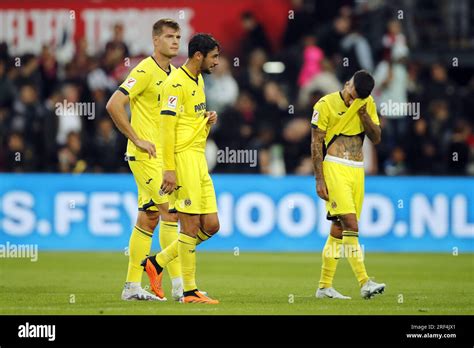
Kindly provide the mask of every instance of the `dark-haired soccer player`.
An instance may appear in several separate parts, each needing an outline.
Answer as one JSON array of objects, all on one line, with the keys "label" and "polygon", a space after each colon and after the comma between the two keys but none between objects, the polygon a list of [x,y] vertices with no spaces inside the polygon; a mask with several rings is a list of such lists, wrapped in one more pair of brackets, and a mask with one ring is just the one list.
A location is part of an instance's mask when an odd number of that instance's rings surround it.
[{"label": "dark-haired soccer player", "polygon": [[164,296],[161,281],[163,268],[179,256],[184,289],[183,303],[194,303],[217,304],[218,302],[197,289],[195,277],[196,267],[196,245],[208,239],[219,230],[219,224],[215,191],[208,170],[205,154],[205,147],[211,124],[215,123],[217,119],[216,113],[207,111],[202,73],[210,74],[218,64],[219,52],[219,43],[209,34],[197,34],[191,38],[188,47],[188,59],[184,65],[170,74],[164,85],[161,111],[163,160],[163,180],[161,188],[165,193],[175,192],[176,199],[175,206],[177,210],[181,229],[178,240],[158,254],[144,259],[142,264],[149,277],[152,290],[160,297]]},{"label": "dark-haired soccer player", "polygon": [[[171,19],[161,19],[153,25],[152,34],[154,49],[153,55],[142,60],[133,70],[112,96],[107,105],[107,109],[118,128],[128,138],[127,153],[128,162],[135,179],[138,190],[138,215],[136,224],[132,232],[129,243],[129,258],[128,271],[125,286],[122,293],[122,300],[167,300],[147,292],[141,288],[141,281],[143,270],[140,263],[150,252],[153,232],[158,223],[161,215],[161,222],[159,236],[162,250],[177,239],[177,214],[169,212],[169,195],[160,194],[160,187],[162,179],[162,160],[160,138],[160,119],[161,95],[164,82],[175,68],[170,64],[172,58],[178,55],[180,38],[180,28],[177,22]],[[178,301],[182,296],[182,288],[181,269],[178,259],[168,265],[167,269],[172,283],[172,296]],[[129,122],[125,107],[129,102],[131,109],[131,122]]]},{"label": "dark-haired soccer player", "polygon": [[329,298],[350,299],[334,289],[332,284],[339,258],[343,256],[347,258],[360,286],[361,296],[366,299],[384,291],[386,285],[376,283],[369,278],[364,265],[363,256],[358,240],[358,222],[361,214],[364,192],[364,172],[362,146],[365,135],[375,144],[381,143],[381,130],[374,100],[370,95],[374,86],[374,78],[367,72],[362,70],[355,73],[350,81],[346,82],[343,90],[324,96],[315,104],[312,119],[312,155],[318,196],[326,201],[327,218],[332,221],[330,233],[322,253],[322,267],[319,287],[316,293],[317,298]]}]

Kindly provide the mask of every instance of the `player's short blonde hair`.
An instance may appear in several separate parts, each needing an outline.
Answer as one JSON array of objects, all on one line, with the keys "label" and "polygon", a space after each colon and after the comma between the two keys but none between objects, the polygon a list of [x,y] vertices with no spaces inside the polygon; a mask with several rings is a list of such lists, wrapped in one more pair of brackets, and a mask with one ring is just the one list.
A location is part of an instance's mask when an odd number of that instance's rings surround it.
[{"label": "player's short blonde hair", "polygon": [[178,23],[174,20],[170,18],[163,18],[154,23],[152,32],[152,36],[159,36],[162,32],[164,27],[169,27],[179,32],[180,28],[180,27]]}]

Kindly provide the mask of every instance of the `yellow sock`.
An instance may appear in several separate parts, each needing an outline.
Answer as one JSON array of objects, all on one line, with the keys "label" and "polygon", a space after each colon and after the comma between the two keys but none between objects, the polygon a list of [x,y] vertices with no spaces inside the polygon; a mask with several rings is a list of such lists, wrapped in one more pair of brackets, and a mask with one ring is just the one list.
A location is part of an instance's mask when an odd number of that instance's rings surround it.
[{"label": "yellow sock", "polygon": [[133,229],[129,242],[129,261],[126,282],[141,282],[143,272],[143,268],[140,264],[142,260],[148,256],[150,252],[152,242],[152,238],[153,232],[146,231],[136,226]]},{"label": "yellow sock", "polygon": [[[177,226],[178,226],[177,222],[161,221],[160,226],[159,235],[160,245],[162,250],[163,250],[174,242],[178,239]],[[181,276],[181,267],[180,263],[179,258],[175,258],[167,264],[166,268],[171,279],[176,278]]]},{"label": "yellow sock", "polygon": [[198,232],[196,240],[196,245],[198,245],[212,237],[212,235],[210,235],[201,229]]},{"label": "yellow sock", "polygon": [[181,263],[181,272],[183,280],[183,285],[184,291],[189,291],[193,290],[197,288],[195,280],[196,264],[196,238],[180,233],[178,239],[178,253]]},{"label": "yellow sock", "polygon": [[343,231],[343,236],[342,240],[344,247],[344,252],[345,256],[348,260],[353,271],[358,281],[361,287],[369,278],[366,271],[363,259],[363,254],[360,246],[358,240],[358,233],[353,231]]},{"label": "yellow sock", "polygon": [[176,240],[173,242],[167,247],[157,254],[155,258],[159,265],[164,268],[168,266],[169,263],[178,258],[178,240]]},{"label": "yellow sock", "polygon": [[339,259],[341,257],[341,253],[342,239],[338,239],[330,235],[329,235],[325,245],[322,252],[322,263],[321,274],[319,284],[319,288],[327,288],[332,287],[332,283],[336,270]]}]

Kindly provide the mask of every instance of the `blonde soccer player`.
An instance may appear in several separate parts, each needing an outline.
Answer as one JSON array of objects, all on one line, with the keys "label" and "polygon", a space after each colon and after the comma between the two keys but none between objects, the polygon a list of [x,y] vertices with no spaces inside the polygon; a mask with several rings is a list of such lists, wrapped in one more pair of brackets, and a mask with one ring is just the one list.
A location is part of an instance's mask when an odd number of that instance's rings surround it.
[{"label": "blonde soccer player", "polygon": [[[177,216],[170,207],[170,195],[163,193],[160,189],[162,178],[162,156],[160,136],[160,111],[163,85],[170,74],[175,69],[171,64],[171,59],[178,55],[181,34],[179,24],[171,19],[160,19],[153,25],[152,36],[154,51],[152,55],[144,59],[133,69],[108,102],[107,110],[118,128],[128,139],[126,155],[138,189],[138,216],[129,241],[129,262],[125,285],[121,296],[123,300],[166,300],[165,297],[156,296],[142,289],[141,282],[143,272],[141,261],[150,254],[153,233],[161,218],[159,237],[161,248],[165,248],[177,239]],[[173,299],[179,300],[182,296],[182,286],[181,269],[178,258],[167,265],[167,270],[171,279]],[[129,121],[126,110],[126,104],[130,104],[131,114],[131,121]]]}]

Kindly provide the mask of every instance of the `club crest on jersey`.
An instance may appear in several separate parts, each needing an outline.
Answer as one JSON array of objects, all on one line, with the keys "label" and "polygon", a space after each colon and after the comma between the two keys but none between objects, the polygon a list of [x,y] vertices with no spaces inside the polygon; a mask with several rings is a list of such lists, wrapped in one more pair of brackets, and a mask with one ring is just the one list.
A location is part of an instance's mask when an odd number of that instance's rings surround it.
[{"label": "club crest on jersey", "polygon": [[168,99],[168,107],[171,108],[176,109],[178,97],[174,96],[169,96]]},{"label": "club crest on jersey", "polygon": [[312,117],[312,121],[313,123],[317,123],[317,122],[319,118],[319,112],[316,110],[314,110]]},{"label": "club crest on jersey", "polygon": [[188,198],[187,200],[186,198],[184,202],[185,206],[190,206],[192,203],[190,199]]},{"label": "club crest on jersey", "polygon": [[129,88],[130,89],[134,86],[137,81],[137,80],[132,77],[130,77],[126,80],[125,85],[125,86]]}]

